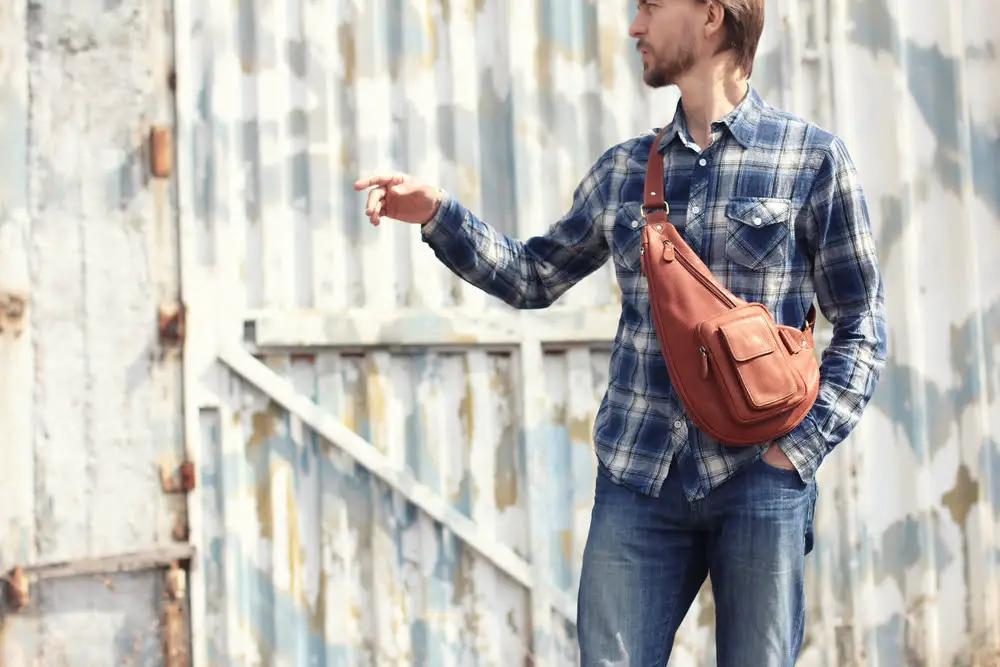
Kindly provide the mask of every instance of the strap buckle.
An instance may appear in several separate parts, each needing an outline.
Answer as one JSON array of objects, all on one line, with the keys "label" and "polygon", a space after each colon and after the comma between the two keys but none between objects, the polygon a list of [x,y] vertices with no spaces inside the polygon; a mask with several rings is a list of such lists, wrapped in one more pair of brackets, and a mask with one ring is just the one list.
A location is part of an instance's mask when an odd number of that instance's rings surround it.
[{"label": "strap buckle", "polygon": [[[644,204],[640,204],[640,211],[641,217],[644,221],[647,218],[646,211],[647,210]],[[665,215],[669,215],[669,206],[665,201],[663,204],[663,208]],[[659,206],[657,205],[652,208],[659,208]]]}]

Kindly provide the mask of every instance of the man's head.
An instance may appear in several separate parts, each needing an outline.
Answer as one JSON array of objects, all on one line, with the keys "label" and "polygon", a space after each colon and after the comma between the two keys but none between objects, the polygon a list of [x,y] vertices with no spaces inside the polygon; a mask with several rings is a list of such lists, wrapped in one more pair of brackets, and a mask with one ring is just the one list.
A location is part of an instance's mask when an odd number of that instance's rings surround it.
[{"label": "man's head", "polygon": [[750,75],[764,22],[764,0],[638,0],[638,11],[628,34],[637,40],[637,47],[642,54],[645,83],[654,88],[674,84],[689,71],[720,53],[726,52],[746,77]]}]

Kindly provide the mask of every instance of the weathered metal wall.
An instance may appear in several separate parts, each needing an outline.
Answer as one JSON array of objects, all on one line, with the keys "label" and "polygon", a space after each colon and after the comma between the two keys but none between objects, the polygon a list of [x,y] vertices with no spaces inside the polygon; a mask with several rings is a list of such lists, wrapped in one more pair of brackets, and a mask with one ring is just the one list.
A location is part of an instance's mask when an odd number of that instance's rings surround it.
[{"label": "weathered metal wall", "polygon": [[[159,3],[78,1],[73,3],[0,3],[0,403],[5,482],[0,487],[0,568],[172,545],[184,500],[162,495],[157,464],[175,465],[187,452],[199,465],[187,521],[201,554],[190,580],[196,664],[519,664],[529,652],[543,665],[573,664],[572,604],[594,481],[589,429],[604,384],[617,295],[606,268],[570,292],[551,312],[513,315],[446,273],[407,226],[367,227],[351,183],[361,170],[379,166],[407,169],[448,188],[502,229],[522,237],[540,231],[562,211],[579,176],[606,146],[665,120],[675,96],[644,91],[626,32],[632,8],[619,0],[372,0],[245,0],[236,4],[175,1],[180,243],[190,321],[185,359],[187,439],[181,438],[180,361],[156,340],[155,307],[177,299],[175,216],[169,181],[150,178],[145,143],[151,123],[170,123],[168,9]],[[802,665],[988,665],[998,661],[998,428],[996,355],[1000,320],[1000,98],[995,89],[1000,10],[991,0],[773,0],[754,82],[769,100],[820,121],[846,138],[866,184],[887,280],[892,355],[880,389],[858,432],[824,464],[809,587],[810,616]],[[139,572],[99,581],[90,576],[36,585],[28,609],[0,618],[0,663],[161,663],[161,577]],[[712,600],[704,593],[679,634],[675,665],[713,664]],[[272,373],[228,348],[244,337],[256,345]],[[330,414],[372,443],[349,438]]]},{"label": "weathered metal wall", "polygon": [[[172,125],[172,102],[167,83],[171,49],[167,7],[162,2],[77,0],[71,3],[4,0],[0,5],[0,450],[4,478],[0,486],[0,573],[22,565],[31,584],[26,607],[18,612],[8,599],[0,600],[0,665],[149,665],[164,664],[162,627],[163,571],[170,562],[118,575],[109,571],[129,564],[125,554],[173,549],[185,528],[184,496],[165,496],[157,467],[176,468],[182,457],[180,366],[177,354],[161,346],[157,337],[157,306],[178,300],[177,233],[169,182],[150,177],[146,141],[151,124]],[[58,561],[66,566],[37,569]]]},{"label": "weathered metal wall", "polygon": [[[538,664],[574,664],[572,607],[591,503],[594,467],[589,431],[605,383],[618,296],[609,269],[601,270],[544,313],[511,313],[443,271],[410,226],[368,227],[352,183],[360,172],[379,167],[407,170],[446,187],[495,225],[521,238],[541,231],[562,212],[580,175],[607,146],[668,119],[675,93],[644,91],[627,29],[634,8],[620,0],[464,1],[245,0],[237,5],[178,2],[181,130],[189,252],[206,292],[194,310],[213,332],[201,344],[206,394],[201,398],[204,574],[209,603],[198,649],[211,662],[310,664],[519,664],[531,651]],[[772,0],[754,82],[768,100],[831,127],[848,141],[866,186],[888,286],[891,359],[878,394],[857,433],[822,466],[816,552],[809,559],[809,617],[802,665],[987,665],[999,651],[995,472],[1000,471],[995,394],[1000,281],[993,257],[1000,248],[1000,98],[995,89],[1000,10],[989,0]],[[706,589],[684,623],[672,665],[714,664],[712,599]],[[496,540],[514,553],[493,561],[417,509],[427,489],[479,526],[478,544]],[[242,337],[252,344],[272,370],[257,377],[251,362],[215,363],[211,351]],[[319,436],[303,417],[315,403],[372,444]],[[398,474],[420,491],[395,491],[384,480]],[[376,452],[366,468],[342,452]],[[311,402],[295,406],[280,376]]]}]

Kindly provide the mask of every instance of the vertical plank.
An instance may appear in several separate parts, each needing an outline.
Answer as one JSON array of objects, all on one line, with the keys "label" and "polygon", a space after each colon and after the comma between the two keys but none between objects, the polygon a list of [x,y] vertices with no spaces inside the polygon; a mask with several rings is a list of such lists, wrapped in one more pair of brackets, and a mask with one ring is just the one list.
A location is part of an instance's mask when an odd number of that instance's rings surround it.
[{"label": "vertical plank", "polygon": [[337,0],[319,0],[304,3],[305,42],[308,51],[307,70],[310,101],[306,110],[309,138],[309,190],[312,256],[312,307],[323,310],[343,309],[347,306],[347,284],[349,277],[349,245],[344,216],[349,207],[356,214],[363,204],[351,195],[348,187],[353,180],[347,170],[345,131],[351,119],[346,116],[340,88],[352,75],[343,56],[342,29],[345,25],[344,4]]},{"label": "vertical plank", "polygon": [[[523,237],[531,235],[533,221],[544,205],[541,194],[543,179],[542,127],[540,121],[539,82],[535,69],[540,47],[538,7],[529,3],[511,2],[509,6],[508,40],[516,46],[511,50],[512,107],[515,126],[514,139],[517,234]],[[530,558],[536,578],[536,586],[530,593],[531,654],[535,665],[541,667],[554,665],[551,620],[551,605],[540,582],[548,583],[545,574],[545,565],[549,559],[548,554],[544,480],[545,474],[544,443],[539,433],[542,417],[539,411],[543,398],[537,374],[543,367],[543,355],[539,342],[524,339],[519,347],[518,388],[521,397],[518,403],[527,465],[527,501],[529,520]]]},{"label": "vertical plank", "polygon": [[[0,370],[0,419],[4,432],[4,465],[11,477],[0,486],[0,526],[4,526],[0,546],[0,571],[7,572],[17,564],[27,564],[36,560],[35,520],[34,451],[37,446],[34,431],[35,372],[31,277],[29,262],[32,231],[29,210],[29,181],[28,144],[29,131],[27,3],[15,2],[0,4],[0,99],[0,137],[5,137],[6,147],[0,154]],[[0,664],[30,664],[37,656],[38,622],[29,616],[8,616],[0,643]]]},{"label": "vertical plank", "polygon": [[192,625],[192,630],[197,630],[198,636],[192,638],[193,653],[202,655],[203,665],[226,664],[229,641],[226,612],[226,599],[231,592],[226,585],[224,506],[223,471],[226,463],[223,457],[222,436],[223,425],[222,416],[224,409],[204,409],[200,411],[201,434],[200,441],[203,454],[198,470],[198,479],[202,488],[201,498],[202,504],[201,544],[200,563],[204,610],[201,614],[203,626],[196,628]]},{"label": "vertical plank", "polygon": [[[443,20],[439,3],[419,2],[403,2],[401,21],[405,27],[402,36],[402,57],[398,65],[400,72],[398,85],[403,88],[405,112],[401,122],[405,142],[406,170],[425,182],[439,187],[451,185],[442,182],[442,162],[444,158],[439,140],[444,128],[443,119],[439,114],[439,96],[443,87],[439,87],[438,60],[444,35]],[[451,304],[451,295],[444,287],[451,282],[450,274],[421,239],[417,229],[407,231],[410,245],[409,274],[399,277],[403,306],[432,308]]]},{"label": "vertical plank", "polygon": [[[371,487],[373,482],[367,473],[330,443],[323,443],[324,452],[321,509],[323,519],[323,542],[322,546],[324,619],[323,633],[327,648],[326,665],[375,665],[375,617],[373,600],[372,551],[373,512]],[[317,403],[344,420],[349,389],[345,386],[340,355],[324,353],[317,360]]]},{"label": "vertical plank", "polygon": [[[214,252],[211,259],[216,289],[213,327],[224,339],[243,336],[242,321],[248,307],[247,265],[249,188],[254,173],[249,164],[257,157],[245,155],[247,125],[244,121],[244,79],[253,76],[245,74],[239,58],[241,52],[250,48],[253,44],[240,44],[241,7],[215,3],[200,8],[208,14],[205,22],[206,30],[200,32],[201,51],[210,65],[206,64],[199,91],[209,99],[211,148],[209,165],[211,177],[200,171],[185,177],[194,180],[204,179],[215,188],[210,194],[212,205],[204,214],[211,217]],[[186,88],[182,79],[178,86]]]},{"label": "vertical plank", "polygon": [[[354,32],[353,44],[356,54],[354,75],[356,126],[359,167],[367,172],[371,170],[398,170],[399,165],[395,162],[391,140],[397,133],[392,114],[391,43],[388,32],[388,20],[393,15],[390,11],[390,0],[353,0]],[[394,256],[394,236],[409,228],[389,222],[376,229],[369,225],[364,215],[364,200],[359,197],[352,212],[362,224],[358,234],[358,247],[354,250],[362,259],[364,306],[373,309],[387,309],[396,306],[396,273],[393,263],[385,260]]]},{"label": "vertical plank", "polygon": [[596,458],[593,451],[592,429],[600,399],[606,386],[607,365],[599,355],[584,347],[577,347],[568,351],[567,358],[569,392],[567,396],[567,416],[570,451],[567,476],[571,481],[571,525],[572,538],[567,548],[573,593],[577,590],[583,553],[587,537],[594,498],[594,486],[596,482]]},{"label": "vertical plank", "polygon": [[[545,199],[547,206],[532,222],[536,233],[540,233],[569,210],[574,191],[588,168],[589,142],[583,139],[589,134],[587,106],[591,97],[586,94],[585,69],[586,49],[584,43],[583,0],[551,0],[541,4],[548,17],[541,23],[549,28],[548,34],[543,34],[544,58],[541,81],[544,113],[549,130],[546,134],[545,171],[553,188]],[[593,282],[588,277],[565,294],[553,307],[558,308],[581,308],[592,304],[596,295],[592,292]]]},{"label": "vertical plank", "polygon": [[[202,412],[202,399],[209,389],[201,385],[206,372],[214,362],[207,332],[213,294],[203,277],[204,209],[198,206],[199,182],[199,150],[202,125],[196,111],[197,101],[205,83],[196,57],[200,50],[197,27],[201,19],[200,6],[187,0],[176,0],[168,7],[174,21],[165,20],[163,25],[172,27],[172,65],[178,75],[174,92],[175,119],[176,220],[164,220],[162,224],[172,227],[176,224],[176,250],[179,263],[180,301],[185,304],[186,325],[196,333],[185,338],[181,363],[181,377],[183,385],[183,432],[186,458],[196,464],[200,473],[215,471],[207,492],[199,489],[187,498],[187,515],[189,538],[204,557],[191,565],[188,580],[190,591],[190,635],[192,667],[206,667],[211,661],[226,660],[232,644],[237,641],[230,605],[235,596],[229,577],[233,565],[226,556],[230,546],[225,531],[224,444],[232,413],[227,411],[223,399],[228,399],[228,382],[218,366],[210,375],[216,382],[214,401],[220,405],[216,430],[212,428],[211,415]],[[224,595],[209,602],[206,598],[210,586]],[[219,633],[207,636],[208,629],[221,627]],[[165,4],[161,9],[166,16],[168,10]]]},{"label": "vertical plank", "polygon": [[573,512],[572,498],[577,481],[566,474],[571,468],[571,456],[569,404],[571,394],[580,389],[569,384],[569,371],[567,355],[563,352],[545,354],[544,380],[545,384],[544,422],[546,446],[546,469],[552,481],[548,485],[546,501],[548,519],[547,536],[550,559],[545,563],[546,571],[554,586],[561,590],[570,590],[573,586],[570,558],[573,542],[572,520]]},{"label": "vertical plank", "polygon": [[[998,108],[997,102],[986,105],[978,104],[985,77],[978,77],[970,58],[969,44],[973,42],[975,33],[966,24],[967,15],[975,10],[978,2],[949,3],[946,8],[948,30],[943,39],[945,52],[956,60],[953,71],[954,83],[959,185],[957,195],[963,215],[957,219],[964,232],[954,266],[960,266],[965,272],[961,318],[969,322],[967,336],[959,344],[972,359],[961,385],[974,387],[967,400],[972,404],[966,415],[955,411],[963,434],[958,453],[958,468],[948,491],[942,498],[951,520],[962,532],[961,547],[966,561],[962,578],[966,591],[965,628],[972,643],[987,645],[1000,634],[1000,623],[994,618],[996,594],[995,536],[989,466],[981,466],[984,449],[990,448],[988,390],[990,356],[983,305],[990,304],[995,283],[985,278],[976,250],[996,227],[983,225],[984,214],[978,212],[976,142],[985,141],[984,132],[974,115],[992,115],[995,128]],[[943,603],[935,609],[942,618],[940,641],[948,656],[954,649],[954,620]],[[937,256],[937,248],[927,247],[924,257]],[[1000,181],[994,179],[995,192],[1000,195]],[[943,576],[938,585],[943,589],[948,585]],[[971,496],[960,502],[956,499],[964,495]],[[963,512],[962,502],[969,503]]]},{"label": "vertical plank", "polygon": [[544,667],[558,664],[555,656],[554,629],[552,625],[552,606],[548,590],[551,583],[547,565],[551,560],[548,533],[550,529],[549,512],[546,501],[547,474],[546,453],[547,444],[544,437],[542,407],[544,403],[543,383],[539,381],[538,374],[544,367],[544,357],[540,343],[526,338],[521,343],[519,351],[520,362],[518,387],[521,393],[521,425],[528,464],[527,475],[527,497],[530,532],[531,562],[534,578],[534,586],[530,593],[532,637],[531,647],[534,666]]},{"label": "vertical plank", "polygon": [[[481,148],[480,143],[479,113],[480,89],[479,72],[480,60],[476,41],[468,37],[476,34],[477,5],[482,4],[471,0],[454,0],[447,5],[450,10],[445,12],[448,61],[448,84],[443,91],[448,113],[443,124],[452,128],[453,134],[447,138],[454,154],[447,156],[448,145],[444,147],[446,152],[445,159],[450,158],[448,179],[458,198],[472,210],[482,214]],[[481,290],[452,276],[453,288],[464,309],[477,311],[497,303]]]},{"label": "vertical plank", "polygon": [[293,107],[290,99],[293,87],[284,49],[289,36],[288,3],[271,0],[254,0],[254,69],[256,89],[256,127],[258,134],[257,164],[259,179],[257,183],[259,217],[254,221],[260,230],[263,307],[268,308],[289,308],[295,304],[295,255],[294,242],[295,214],[290,204],[291,184],[290,171],[287,167],[290,145],[288,119]]},{"label": "vertical plank", "polygon": [[[500,411],[494,408],[494,394],[498,393],[492,382],[493,369],[490,357],[483,350],[471,350],[465,356],[467,382],[459,417],[464,424],[469,449],[465,467],[466,475],[463,485],[468,496],[468,514],[486,535],[502,539],[498,532],[496,492],[497,458],[498,444],[503,434],[499,421]],[[485,665],[502,665],[503,661],[501,636],[504,619],[499,605],[497,580],[499,576],[494,569],[477,558],[473,573],[475,588],[468,613],[475,619],[471,648]]]},{"label": "vertical plank", "polygon": [[[243,398],[241,382],[227,370],[219,366],[219,426],[219,452],[216,459],[219,463],[217,485],[221,508],[221,573],[225,595],[221,602],[223,606],[224,632],[212,639],[219,661],[246,661],[246,652],[251,640],[246,630],[249,618],[248,578],[244,560],[243,545],[252,543],[244,538],[246,519],[240,513],[253,510],[247,506],[248,477],[246,468],[244,446],[247,436],[244,430]],[[211,441],[205,443],[206,450]]]},{"label": "vertical plank", "polygon": [[4,54],[0,66],[0,136],[5,137],[6,147],[0,154],[0,369],[0,419],[4,432],[4,464],[12,476],[0,491],[0,523],[6,532],[0,542],[0,570],[34,560],[34,455],[33,410],[34,364],[30,266],[31,221],[28,210],[29,194],[28,135],[28,67],[27,16],[25,3],[9,3],[0,7],[0,51]]}]

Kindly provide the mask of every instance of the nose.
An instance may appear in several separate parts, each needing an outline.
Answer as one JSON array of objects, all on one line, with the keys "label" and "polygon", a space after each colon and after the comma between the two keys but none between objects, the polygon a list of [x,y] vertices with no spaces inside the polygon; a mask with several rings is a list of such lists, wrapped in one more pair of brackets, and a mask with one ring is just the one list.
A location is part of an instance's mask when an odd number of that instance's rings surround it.
[{"label": "nose", "polygon": [[629,36],[636,39],[645,34],[646,30],[645,21],[640,10],[638,11],[635,16],[629,28]]}]

